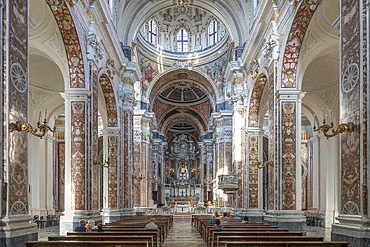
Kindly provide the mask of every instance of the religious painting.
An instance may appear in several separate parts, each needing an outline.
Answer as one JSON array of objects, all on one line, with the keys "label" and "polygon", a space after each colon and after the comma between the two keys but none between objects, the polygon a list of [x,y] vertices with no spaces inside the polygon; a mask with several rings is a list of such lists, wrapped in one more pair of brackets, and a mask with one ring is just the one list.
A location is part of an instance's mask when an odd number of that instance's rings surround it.
[{"label": "religious painting", "polygon": [[145,57],[140,54],[139,55],[139,64],[142,75],[142,80],[141,78],[142,86],[142,95],[145,96],[146,96],[148,88],[155,77],[159,72],[157,67],[158,67],[157,63],[154,62]]},{"label": "religious painting", "polygon": [[216,84],[217,90],[217,96],[219,97],[223,97],[224,95],[224,85],[225,81],[224,76],[226,68],[227,63],[227,59],[226,54],[225,55],[213,62],[203,66],[203,70],[210,79]]}]

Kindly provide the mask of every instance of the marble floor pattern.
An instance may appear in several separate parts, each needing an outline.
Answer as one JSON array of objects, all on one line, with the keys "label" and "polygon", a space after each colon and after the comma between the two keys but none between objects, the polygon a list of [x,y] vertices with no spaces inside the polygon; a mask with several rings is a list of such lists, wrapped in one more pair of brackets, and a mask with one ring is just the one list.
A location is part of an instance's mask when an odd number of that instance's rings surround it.
[{"label": "marble floor pattern", "polygon": [[191,215],[174,215],[174,223],[164,243],[163,247],[207,247],[204,241],[196,230],[191,224]]}]

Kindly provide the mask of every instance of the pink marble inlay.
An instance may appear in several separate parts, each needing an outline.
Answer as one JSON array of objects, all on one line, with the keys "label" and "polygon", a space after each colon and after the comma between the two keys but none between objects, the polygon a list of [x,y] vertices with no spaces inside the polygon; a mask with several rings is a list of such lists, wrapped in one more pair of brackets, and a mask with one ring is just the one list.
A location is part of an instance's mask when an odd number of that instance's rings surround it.
[{"label": "pink marble inlay", "polygon": [[248,207],[251,208],[257,208],[258,206],[258,170],[257,166],[258,158],[258,137],[256,136],[249,136],[249,189],[249,203]]},{"label": "pink marble inlay", "polygon": [[104,95],[106,105],[108,120],[107,119],[108,125],[110,127],[118,125],[117,112],[116,100],[114,92],[113,87],[109,78],[107,75],[102,75],[99,79],[100,84]]},{"label": "pink marble inlay", "polygon": [[81,47],[78,35],[73,19],[69,10],[65,3],[55,11],[52,11],[56,20],[58,26],[65,46],[67,58],[68,60],[70,80],[70,88],[85,88],[84,67],[83,58],[81,50]]},{"label": "pink marble inlay", "polygon": [[85,102],[78,102],[71,102],[71,109],[72,115],[71,119],[72,127],[71,145],[72,161],[72,193],[74,196],[74,201],[72,201],[72,209],[77,210],[85,210],[85,172],[86,174],[85,167],[85,140],[85,130],[86,121],[85,117],[86,113],[85,108]]},{"label": "pink marble inlay", "polygon": [[311,7],[305,4],[301,4],[299,9],[295,17],[290,31],[288,40],[285,49],[282,68],[282,88],[296,88],[296,75],[297,65],[302,44],[304,36],[306,32],[311,19],[314,13],[315,12],[309,8]]},{"label": "pink marble inlay", "polygon": [[260,103],[261,105],[261,99],[267,80],[266,76],[262,73],[257,79],[254,85],[251,98],[250,100],[249,109],[249,117],[248,122],[250,127],[258,127],[258,122]]},{"label": "pink marble inlay", "polygon": [[282,114],[282,148],[281,152],[282,158],[282,194],[283,198],[282,209],[285,210],[296,210],[296,200],[295,196],[296,190],[295,186],[296,182],[296,107],[295,103],[291,102],[281,102]]}]

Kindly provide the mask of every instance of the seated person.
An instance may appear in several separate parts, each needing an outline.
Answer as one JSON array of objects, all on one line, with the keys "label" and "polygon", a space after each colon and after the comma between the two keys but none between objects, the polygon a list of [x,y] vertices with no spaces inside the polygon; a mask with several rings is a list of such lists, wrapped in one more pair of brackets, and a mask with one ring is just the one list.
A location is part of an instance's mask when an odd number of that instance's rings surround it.
[{"label": "seated person", "polygon": [[215,226],[214,224],[213,229],[223,229],[223,225],[222,227],[220,219],[216,219],[215,222]]},{"label": "seated person", "polygon": [[216,216],[213,216],[209,223],[214,224],[215,224],[216,218]]},{"label": "seated person", "polygon": [[224,213],[222,219],[223,221],[227,221],[229,218],[227,214],[228,213]]},{"label": "seated person", "polygon": [[247,217],[246,214],[243,218],[242,223],[249,223],[248,215]]},{"label": "seated person", "polygon": [[216,219],[217,218],[221,216],[216,210],[215,215]]},{"label": "seated person", "polygon": [[104,232],[103,228],[103,224],[101,223],[100,222],[97,226],[97,230],[95,231],[100,232]]},{"label": "seated person", "polygon": [[241,220],[241,218],[238,213],[232,218],[235,220]]},{"label": "seated person", "polygon": [[75,228],[74,231],[77,232],[86,232],[86,221],[84,220],[80,220],[79,224],[81,224]]},{"label": "seated person", "polygon": [[158,229],[158,226],[153,222],[155,222],[155,218],[150,218],[149,222],[145,227],[145,229]]}]

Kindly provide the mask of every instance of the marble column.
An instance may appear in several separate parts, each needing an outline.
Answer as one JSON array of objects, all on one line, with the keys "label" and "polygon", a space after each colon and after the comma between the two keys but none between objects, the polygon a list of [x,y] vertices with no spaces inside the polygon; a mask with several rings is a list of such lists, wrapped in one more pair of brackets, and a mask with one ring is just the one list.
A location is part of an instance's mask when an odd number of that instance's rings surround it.
[{"label": "marble column", "polygon": [[246,212],[249,218],[254,221],[262,221],[264,215],[263,208],[263,173],[264,169],[271,169],[271,167],[265,167],[261,169],[258,168],[259,165],[264,162],[263,157],[263,131],[256,127],[248,127],[246,131],[246,141],[247,153],[246,162],[247,164],[245,173],[245,180],[249,182],[245,185],[245,204]]},{"label": "marble column", "polygon": [[368,120],[370,116],[368,108],[369,106],[369,72],[370,50],[369,44],[370,34],[370,0],[353,1],[347,0],[341,0],[341,48],[341,57],[340,106],[341,112],[339,122],[342,123],[354,122],[354,132],[340,134],[340,192],[339,190],[340,199],[338,223],[332,225],[332,240],[345,240],[351,243],[351,246],[368,246],[370,243],[370,213],[369,206],[370,200],[369,193],[369,162],[368,158],[370,153],[368,146],[370,138]]},{"label": "marble column", "polygon": [[233,196],[229,196],[225,194],[222,190],[218,189],[218,175],[224,175],[233,174],[234,172],[233,164],[232,159],[232,113],[228,111],[222,111],[224,112],[212,114],[211,119],[213,129],[214,137],[214,170],[216,181],[217,190],[217,194],[219,202],[219,206],[224,206],[228,205],[232,206],[234,200]]},{"label": "marble column", "polygon": [[0,118],[2,125],[6,127],[0,130],[2,150],[0,156],[2,165],[0,171],[0,195],[2,202],[0,206],[0,246],[10,247],[11,246],[22,246],[25,241],[30,240],[37,240],[37,230],[35,224],[30,223],[31,219],[28,206],[28,160],[27,156],[28,150],[28,133],[15,131],[11,132],[12,124],[17,121],[28,122],[28,94],[29,90],[28,73],[28,23],[29,1],[16,0],[12,1],[0,1],[0,23],[4,42],[0,44],[1,56],[0,63],[2,71],[1,95],[0,97],[2,104]]},{"label": "marble column", "polygon": [[235,211],[243,211],[245,198],[244,195],[245,187],[243,183],[243,178],[244,180],[246,172],[245,169],[245,139],[244,141],[245,133],[245,105],[244,103],[247,95],[243,89],[242,84],[235,84],[234,87],[234,93],[231,99],[231,104],[233,108],[233,157],[234,166],[235,171],[234,174],[237,175],[238,186],[240,189],[236,191],[235,200]]},{"label": "marble column", "polygon": [[108,127],[103,133],[104,137],[104,147],[103,151],[104,155],[103,157],[108,157],[109,161],[109,167],[103,169],[103,206],[102,219],[103,223],[106,223],[119,220],[121,219],[121,212],[118,206],[118,200],[119,196],[118,191],[118,185],[120,184],[119,177],[117,172],[118,168],[118,161],[121,157],[118,149],[121,142],[120,127]]},{"label": "marble column", "polygon": [[134,148],[133,153],[135,158],[134,159],[132,170],[133,177],[132,186],[133,201],[134,205],[142,207],[148,206],[149,199],[151,199],[152,195],[149,185],[150,181],[148,177],[148,170],[152,169],[150,168],[152,161],[152,133],[153,127],[152,125],[154,117],[154,113],[149,113],[144,110],[135,110],[135,120],[134,131],[135,135],[134,140]]},{"label": "marble column", "polygon": [[118,182],[117,189],[118,197],[117,206],[122,212],[124,217],[132,215],[132,209],[134,205],[132,204],[131,181],[131,171],[134,157],[133,154],[133,143],[134,109],[133,105],[134,101],[134,95],[133,80],[128,77],[123,77],[123,84],[120,85],[118,95],[119,93],[119,109],[120,113],[119,124],[121,132],[120,147],[119,146],[120,154],[120,159],[118,163],[117,172],[117,176]]},{"label": "marble column", "polygon": [[271,224],[297,231],[306,231],[306,220],[301,209],[301,202],[302,198],[301,194],[301,149],[300,143],[301,137],[301,101],[304,95],[298,90],[291,89],[289,90],[281,90],[277,92],[276,100],[277,108],[277,120],[276,125],[277,131],[272,131],[269,133],[275,133],[277,142],[274,143],[277,145],[277,151],[274,166],[274,192],[275,197],[273,209],[269,209],[268,213],[265,217],[265,221]]}]

